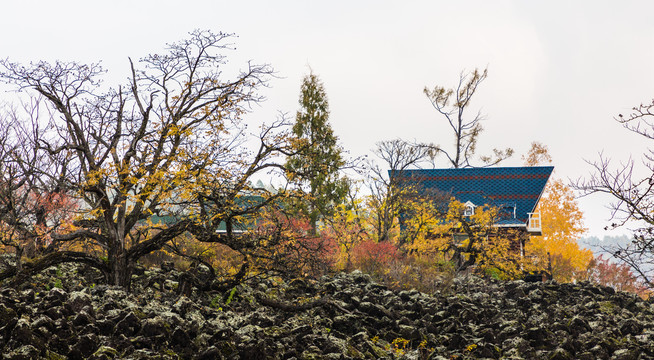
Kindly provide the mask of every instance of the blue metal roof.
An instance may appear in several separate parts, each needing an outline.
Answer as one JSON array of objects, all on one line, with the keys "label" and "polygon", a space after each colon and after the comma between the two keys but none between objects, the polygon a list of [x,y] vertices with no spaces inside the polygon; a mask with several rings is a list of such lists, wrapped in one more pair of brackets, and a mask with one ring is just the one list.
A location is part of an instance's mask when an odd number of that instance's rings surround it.
[{"label": "blue metal roof", "polygon": [[544,190],[546,184],[553,170],[552,165],[542,167],[500,167],[449,169],[421,169],[397,171],[388,171],[391,177],[399,177],[401,182],[415,183],[419,189],[430,190],[436,190],[441,193],[450,194],[458,200],[464,203],[469,201],[478,206],[488,205],[511,208],[515,207],[515,219],[505,219],[499,223],[509,225],[518,222],[524,224],[528,221],[528,213],[533,212]]}]

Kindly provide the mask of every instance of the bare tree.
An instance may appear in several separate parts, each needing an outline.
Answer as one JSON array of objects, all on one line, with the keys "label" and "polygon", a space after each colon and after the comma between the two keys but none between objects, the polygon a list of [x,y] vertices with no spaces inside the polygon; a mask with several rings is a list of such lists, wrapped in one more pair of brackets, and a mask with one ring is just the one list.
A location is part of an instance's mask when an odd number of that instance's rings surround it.
[{"label": "bare tree", "polygon": [[[584,195],[602,193],[610,195],[614,201],[609,204],[612,224],[606,228],[616,228],[635,223],[634,237],[630,244],[622,245],[616,245],[605,249],[611,252],[614,257],[629,265],[639,279],[650,288],[654,288],[654,174],[654,150],[650,149],[644,155],[641,169],[633,159],[614,167],[610,160],[601,153],[598,160],[590,163],[594,168],[594,174],[588,179],[579,179],[572,186]],[[636,107],[627,117],[619,114],[616,120],[629,130],[648,139],[654,140],[654,102]],[[645,175],[636,175],[640,173]]]},{"label": "bare tree", "polygon": [[[60,154],[50,154],[39,149],[39,143],[46,140],[39,117],[42,103],[41,99],[35,98],[19,108],[31,119],[27,124],[19,119],[19,109],[6,106],[0,115],[4,119],[0,123],[0,216],[0,243],[7,249],[13,248],[18,260],[16,266],[21,269],[20,257],[24,252],[26,256],[32,257],[38,252],[43,252],[48,244],[48,235],[64,226],[68,214],[64,211],[72,211],[76,207],[68,199],[68,195],[61,185],[62,179],[65,175],[65,170],[61,166],[65,161]],[[58,177],[49,176],[56,173]]]},{"label": "bare tree", "polygon": [[[454,147],[451,151],[435,144],[416,144],[419,146],[428,149],[433,156],[444,154],[454,168],[472,167],[471,160],[476,151],[478,137],[483,130],[481,123],[483,117],[480,112],[471,118],[466,115],[471,101],[479,86],[486,79],[488,72],[486,68],[480,73],[476,68],[473,72],[461,73],[457,87],[448,89],[441,86],[436,86],[432,89],[425,87],[424,92],[437,112],[446,119],[454,134]],[[484,166],[495,165],[511,156],[514,152],[510,147],[503,150],[493,149],[493,155],[479,157]]]},{"label": "bare tree", "polygon": [[[203,242],[224,244],[242,255],[243,262],[240,275],[245,273],[262,246],[281,241],[281,231],[271,235],[242,235],[236,224],[278,204],[285,191],[271,192],[251,185],[252,175],[284,169],[276,160],[290,153],[288,126],[283,119],[262,128],[259,134],[249,137],[243,117],[251,104],[263,100],[256,90],[265,85],[273,70],[268,66],[249,64],[230,80],[223,73],[231,34],[194,31],[189,39],[168,45],[167,53],[146,56],[136,64],[130,60],[131,70],[129,83],[116,89],[102,87],[100,79],[105,71],[97,64],[88,65],[71,62],[21,64],[0,60],[0,78],[45,106],[47,111],[29,106],[26,116],[3,116],[0,120],[0,130],[7,132],[19,122],[21,131],[3,136],[0,152],[2,171],[0,218],[6,233],[28,238],[39,221],[38,210],[31,209],[16,196],[28,197],[38,192],[59,192],[74,198],[77,208],[69,227],[59,228],[50,221],[43,222],[49,229],[44,251],[22,268],[11,266],[0,273],[0,281],[10,278],[13,285],[50,266],[63,262],[83,262],[100,270],[111,284],[129,287],[132,271],[140,257],[167,246],[185,232]],[[22,219],[14,204],[20,200],[25,205],[21,211],[35,214]],[[91,246],[95,251],[82,251],[82,246]],[[216,232],[221,225],[227,229],[223,232]],[[244,196],[257,200],[243,202]]]},{"label": "bare tree", "polygon": [[371,195],[369,206],[372,210],[372,215],[377,241],[383,241],[389,240],[390,233],[399,214],[403,190],[398,173],[409,168],[418,166],[423,162],[427,160],[430,154],[430,149],[413,145],[399,139],[377,142],[377,147],[374,151],[375,155],[382,160],[388,169],[383,169],[373,163],[369,163],[370,175],[369,187]]}]

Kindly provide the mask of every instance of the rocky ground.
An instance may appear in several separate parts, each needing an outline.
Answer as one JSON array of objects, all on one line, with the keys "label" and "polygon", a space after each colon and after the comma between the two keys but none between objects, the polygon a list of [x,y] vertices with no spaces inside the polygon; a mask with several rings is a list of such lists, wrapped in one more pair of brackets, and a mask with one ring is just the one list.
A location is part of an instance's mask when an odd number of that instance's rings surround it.
[{"label": "rocky ground", "polygon": [[189,298],[177,294],[179,273],[175,271],[150,270],[135,278],[133,291],[128,294],[120,288],[94,284],[88,270],[73,268],[53,269],[20,289],[0,288],[0,351],[5,359],[124,359],[473,359],[481,358],[530,359],[654,359],[654,304],[627,293],[615,293],[613,289],[582,284],[498,282],[471,277],[458,279],[441,293],[429,295],[413,291],[393,291],[357,271],[323,278],[317,281],[299,279],[288,282],[271,279],[237,287],[224,294],[194,294]]}]

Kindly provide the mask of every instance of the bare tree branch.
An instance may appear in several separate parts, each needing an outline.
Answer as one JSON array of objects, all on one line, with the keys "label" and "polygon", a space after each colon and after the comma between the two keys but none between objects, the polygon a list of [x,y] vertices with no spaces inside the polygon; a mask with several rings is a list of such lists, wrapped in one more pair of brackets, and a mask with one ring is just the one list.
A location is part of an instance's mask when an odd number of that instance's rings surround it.
[{"label": "bare tree branch", "polygon": [[[635,225],[634,237],[631,243],[625,245],[619,244],[608,249],[613,256],[629,266],[642,282],[650,288],[654,288],[654,177],[654,164],[651,148],[648,153],[644,154],[644,159],[640,168],[632,158],[621,164],[612,164],[609,158],[600,152],[598,161],[588,162],[593,168],[594,172],[589,179],[579,179],[573,183],[573,187],[584,196],[600,193],[609,195],[614,201],[608,205],[611,212],[610,225],[605,229]],[[630,131],[649,139],[654,139],[654,122],[653,103],[646,105],[640,105],[634,108],[632,113],[626,117],[621,114],[615,119]]]},{"label": "bare tree branch", "polygon": [[[437,155],[444,154],[453,168],[462,168],[475,166],[471,163],[472,158],[475,153],[479,134],[484,130],[481,123],[484,118],[479,111],[473,118],[467,118],[466,113],[471,101],[479,86],[486,78],[488,74],[487,68],[480,72],[476,69],[472,72],[467,73],[461,72],[456,89],[447,89],[438,85],[432,89],[425,87],[424,92],[434,108],[448,123],[454,134],[454,146],[453,150],[447,150],[442,146],[431,143],[414,144],[428,151],[433,161]],[[493,149],[493,156],[481,156],[480,159],[485,166],[495,165],[512,156],[514,151],[510,148],[503,150]]]}]

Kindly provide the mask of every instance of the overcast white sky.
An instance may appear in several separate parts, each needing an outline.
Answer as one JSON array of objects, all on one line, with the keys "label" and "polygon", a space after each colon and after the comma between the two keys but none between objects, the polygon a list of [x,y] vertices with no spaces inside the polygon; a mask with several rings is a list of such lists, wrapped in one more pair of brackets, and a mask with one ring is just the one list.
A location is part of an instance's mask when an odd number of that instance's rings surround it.
[{"label": "overcast white sky", "polygon": [[[648,143],[620,127],[612,117],[654,97],[654,2],[648,1],[390,1],[199,1],[138,0],[96,1],[22,1],[3,2],[0,9],[0,56],[20,61],[61,59],[88,62],[101,61],[110,72],[107,82],[122,83],[127,76],[127,57],[137,58],[163,49],[165,43],[182,39],[195,28],[238,33],[237,50],[230,57],[235,66],[247,60],[272,64],[279,76],[265,92],[269,100],[252,114],[259,119],[273,118],[278,110],[295,114],[301,80],[309,65],[325,84],[331,107],[331,123],[342,144],[353,155],[369,154],[377,141],[398,138],[451,145],[452,136],[421,91],[426,86],[455,86],[461,71],[489,67],[489,76],[475,97],[471,110],[481,110],[487,117],[479,147],[480,154],[494,147],[513,147],[519,155],[503,165],[517,166],[533,140],[549,145],[557,178],[587,177],[592,169],[583,160],[596,160],[600,151],[618,161],[640,156]],[[591,235],[602,236],[609,214],[603,206],[607,199],[595,197],[580,200]]]}]

